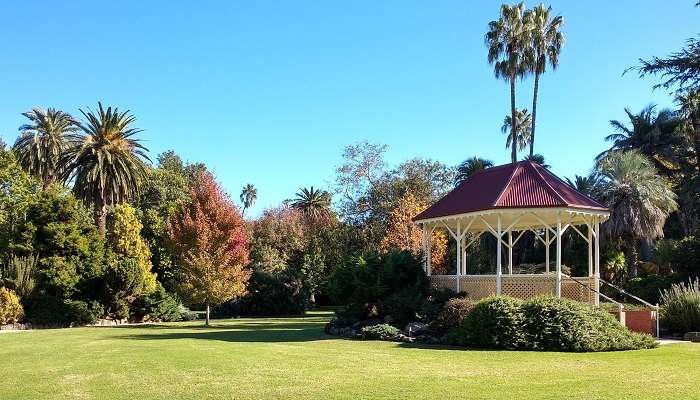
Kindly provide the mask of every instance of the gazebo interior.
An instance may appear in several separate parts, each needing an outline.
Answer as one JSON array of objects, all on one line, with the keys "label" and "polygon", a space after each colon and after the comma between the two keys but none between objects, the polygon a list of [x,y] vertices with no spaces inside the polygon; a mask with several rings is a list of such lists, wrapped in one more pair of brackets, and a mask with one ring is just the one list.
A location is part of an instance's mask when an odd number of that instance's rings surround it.
[{"label": "gazebo interior", "polygon": [[[413,219],[422,229],[426,271],[432,287],[464,292],[474,300],[496,294],[525,298],[549,294],[598,305],[599,301],[600,255],[599,238],[600,224],[608,218],[609,212],[604,206],[576,190],[545,168],[535,163],[525,161],[481,170],[474,174],[437,202]],[[563,237],[578,235],[587,248],[587,275],[575,277],[562,272]],[[444,267],[442,274],[433,274],[432,256],[433,238],[436,230],[441,230],[449,234],[453,274],[447,274]],[[532,249],[537,241],[545,256],[541,270],[524,272],[520,265],[514,265],[514,249],[522,251],[524,242]],[[495,265],[476,271],[473,254],[480,247],[491,247],[495,254],[489,256]]]}]

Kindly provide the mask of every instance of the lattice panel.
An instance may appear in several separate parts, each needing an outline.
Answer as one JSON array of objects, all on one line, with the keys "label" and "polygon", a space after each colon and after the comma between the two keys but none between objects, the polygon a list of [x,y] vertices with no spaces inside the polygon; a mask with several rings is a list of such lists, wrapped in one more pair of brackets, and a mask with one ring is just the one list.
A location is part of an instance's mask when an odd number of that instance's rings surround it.
[{"label": "lattice panel", "polygon": [[430,281],[430,287],[433,289],[448,289],[456,292],[456,284],[457,286],[456,276],[448,275],[432,275],[429,277]]},{"label": "lattice panel", "polygon": [[492,276],[462,276],[460,279],[460,291],[466,292],[468,297],[474,300],[478,300],[496,294],[496,278]]},{"label": "lattice panel", "polygon": [[502,276],[502,294],[523,299],[527,299],[542,295],[553,295],[555,292],[556,277],[544,275],[541,276]]},{"label": "lattice panel", "polygon": [[590,303],[593,304],[595,293],[588,288],[594,288],[595,278],[571,278],[563,277],[561,291],[563,297],[582,302]]},{"label": "lattice panel", "polygon": [[[556,291],[556,275],[550,275],[524,275],[502,276],[502,294],[518,298],[526,299],[542,295],[554,295]],[[573,278],[562,277],[562,297],[593,304],[596,294],[587,288],[595,288],[595,277]],[[459,282],[459,290],[466,292],[469,298],[477,300],[496,294],[496,276],[461,276]],[[447,289],[457,291],[457,278],[453,275],[431,275],[430,280],[430,286],[434,289]]]}]

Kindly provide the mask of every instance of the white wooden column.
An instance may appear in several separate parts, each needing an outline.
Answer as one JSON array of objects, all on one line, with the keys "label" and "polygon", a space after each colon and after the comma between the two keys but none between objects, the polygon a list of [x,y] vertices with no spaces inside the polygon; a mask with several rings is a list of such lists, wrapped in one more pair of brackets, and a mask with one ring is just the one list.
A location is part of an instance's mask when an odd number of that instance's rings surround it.
[{"label": "white wooden column", "polygon": [[432,232],[433,234],[435,228],[434,227],[432,228],[427,230],[426,241],[427,253],[426,258],[427,264],[426,269],[427,267],[427,276],[431,276],[432,272],[432,237]]},{"label": "white wooden column", "polygon": [[468,251],[466,244],[466,235],[462,234],[465,236],[462,240],[462,275],[467,275],[467,249]]},{"label": "white wooden column", "polygon": [[546,249],[545,258],[545,272],[548,273],[550,272],[550,240],[549,236],[550,232],[549,230],[549,226],[545,226],[545,251]]},{"label": "white wooden column", "polygon": [[462,251],[461,228],[461,221],[458,221],[457,227],[456,240],[456,253],[457,251],[456,258],[456,292],[459,293],[460,291],[460,281],[462,260]]},{"label": "white wooden column", "polygon": [[501,240],[502,236],[501,225],[501,218],[500,213],[497,217],[497,254],[496,277],[496,294],[499,295],[501,294],[501,286],[502,264],[502,245]]},{"label": "white wooden column", "polygon": [[593,255],[593,234],[592,230],[593,226],[594,225],[590,224],[588,226],[587,224],[588,230],[587,238],[588,244],[588,276],[590,277],[594,276]]},{"label": "white wooden column", "polygon": [[600,275],[600,249],[599,240],[600,234],[599,223],[599,219],[600,218],[596,217],[595,222],[595,231],[594,246],[595,250],[594,261],[595,290],[596,290],[595,296],[594,305],[598,306],[600,302],[600,293],[599,295],[600,287],[600,281],[599,283]]},{"label": "white wooden column", "polygon": [[561,218],[559,214],[557,217],[556,240],[556,296],[560,298],[561,296],[561,277],[562,279],[561,270],[561,255],[562,245],[561,241],[562,233]]},{"label": "white wooden column", "polygon": [[512,261],[513,255],[513,247],[512,234],[512,230],[508,230],[508,270],[509,275],[513,275],[513,259]]}]

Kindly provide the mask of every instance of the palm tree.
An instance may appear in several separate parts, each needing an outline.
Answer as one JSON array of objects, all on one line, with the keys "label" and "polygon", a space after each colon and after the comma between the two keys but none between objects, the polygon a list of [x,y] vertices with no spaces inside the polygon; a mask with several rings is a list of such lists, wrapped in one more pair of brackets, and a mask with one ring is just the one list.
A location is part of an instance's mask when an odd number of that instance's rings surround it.
[{"label": "palm tree", "polygon": [[527,16],[525,19],[531,22],[530,41],[532,56],[528,71],[534,74],[533,104],[532,107],[532,122],[530,144],[530,156],[534,155],[534,141],[536,122],[537,103],[539,86],[539,81],[540,75],[544,73],[548,63],[554,70],[558,65],[559,55],[564,42],[564,37],[561,31],[564,21],[561,16],[556,16],[552,18],[551,12],[552,8],[541,4],[526,12]]},{"label": "palm tree", "polygon": [[301,188],[300,192],[296,193],[296,197],[291,206],[301,211],[308,217],[313,220],[327,216],[330,212],[331,196],[329,192],[315,188],[312,186],[309,188]]},{"label": "palm tree", "polygon": [[678,160],[676,148],[682,145],[682,138],[678,130],[681,122],[674,111],[667,109],[662,109],[657,114],[655,105],[651,104],[642,109],[639,113],[633,114],[628,107],[624,109],[629,121],[629,127],[619,120],[611,120],[610,124],[616,132],[607,136],[605,140],[614,143],[609,150],[598,155],[596,159],[600,159],[610,152],[617,151],[637,150],[644,155],[649,157],[659,171],[668,174],[677,168]]},{"label": "palm tree", "polygon": [[470,177],[477,172],[485,169],[493,167],[494,163],[490,160],[489,160],[475,156],[467,159],[457,166],[456,171],[455,181],[455,185],[457,185],[468,179]]},{"label": "palm tree", "polygon": [[60,155],[65,150],[69,136],[78,129],[76,122],[72,116],[62,111],[51,108],[44,110],[40,108],[35,108],[22,114],[31,121],[19,127],[20,136],[15,143],[13,149],[17,157],[18,162],[24,170],[41,181],[44,189],[57,180],[60,174],[58,163]]},{"label": "palm tree", "polygon": [[136,118],[128,111],[121,112],[116,108],[109,107],[105,110],[99,102],[97,112],[80,110],[86,121],[77,123],[82,132],[73,136],[71,146],[66,149],[59,162],[62,168],[62,178],[67,182],[72,180],[74,193],[86,203],[94,207],[96,223],[101,236],[105,237],[107,206],[134,199],[138,196],[146,177],[146,167],[144,160],[150,161],[146,154],[148,150],[134,136],[142,131],[132,126]]},{"label": "palm tree", "polygon": [[254,204],[257,198],[257,188],[253,184],[249,183],[244,186],[242,191],[240,195],[240,199],[243,205],[242,214],[244,214],[246,210]]},{"label": "palm tree", "polygon": [[700,89],[695,90],[691,90],[677,96],[676,100],[680,108],[679,110],[680,116],[686,124],[691,137],[696,160],[696,168],[700,168]]},{"label": "palm tree", "polygon": [[652,162],[637,150],[629,151],[612,151],[597,162],[596,171],[602,177],[596,191],[596,197],[611,209],[610,219],[603,224],[603,230],[608,237],[616,239],[625,252],[629,267],[629,274],[632,278],[637,275],[637,247],[640,241],[650,242],[663,235],[663,228],[668,215],[677,209],[676,197],[666,179],[658,174]]},{"label": "palm tree", "polygon": [[[544,168],[549,169],[551,166],[548,164],[546,164],[545,158],[543,155],[539,154],[531,154],[524,157],[524,161],[529,161],[538,164]],[[532,138],[530,135],[530,139]]]},{"label": "palm tree", "polygon": [[593,198],[598,192],[598,186],[600,182],[600,177],[597,173],[593,172],[587,176],[583,176],[575,175],[575,180],[573,181],[566,177],[566,182],[572,187],[578,191]]},{"label": "palm tree", "polygon": [[506,148],[512,147],[521,150],[526,147],[530,139],[531,117],[527,109],[517,110],[516,115],[515,124],[512,123],[511,116],[505,116],[501,130],[503,134],[508,134],[506,144]]},{"label": "palm tree", "polygon": [[[489,22],[489,30],[485,37],[485,42],[488,48],[488,62],[494,65],[495,77],[507,80],[510,84],[511,119],[516,120],[516,79],[524,77],[528,71],[527,65],[531,65],[532,52],[528,51],[530,40],[530,23],[524,12],[524,2],[513,6],[505,4],[501,6],[499,19]],[[517,159],[516,143],[513,142],[511,150],[511,162],[515,163]],[[515,137],[515,126],[511,126],[511,136]]]}]

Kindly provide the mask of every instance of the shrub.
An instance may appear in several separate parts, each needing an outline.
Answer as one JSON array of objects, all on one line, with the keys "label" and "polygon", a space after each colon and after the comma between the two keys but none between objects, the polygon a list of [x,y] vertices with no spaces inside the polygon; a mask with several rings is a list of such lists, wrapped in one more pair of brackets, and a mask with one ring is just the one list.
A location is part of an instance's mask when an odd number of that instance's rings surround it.
[{"label": "shrub", "polygon": [[443,308],[436,319],[441,328],[446,329],[451,329],[459,326],[474,308],[476,304],[471,299],[457,297],[449,300],[445,303]]},{"label": "shrub", "polygon": [[26,319],[31,323],[35,325],[66,326],[78,325],[94,323],[98,319],[104,315],[104,309],[100,303],[95,301],[88,303],[77,300],[64,300],[54,296],[48,295],[41,295],[28,298],[25,301]]},{"label": "shrub", "polygon": [[223,316],[250,315],[263,316],[302,315],[305,311],[309,297],[308,292],[304,289],[302,279],[287,275],[277,275],[260,271],[255,271],[248,282],[248,292],[244,297],[225,303],[215,309],[215,314]]},{"label": "shrub", "polygon": [[516,349],[525,347],[524,333],[522,329],[523,324],[522,307],[522,300],[503,296],[492,296],[478,302],[462,322],[452,333],[453,341],[459,345],[478,348],[491,348]]},{"label": "shrub", "polygon": [[93,324],[104,315],[104,308],[99,302],[93,301],[88,304],[86,302],[78,300],[65,300],[64,303],[68,312],[68,318],[70,323],[80,325]]},{"label": "shrub", "polygon": [[625,290],[630,293],[647,301],[652,304],[659,304],[662,290],[669,289],[673,283],[673,279],[669,277],[656,275],[650,275],[643,277],[637,277],[629,280],[625,285]]},{"label": "shrub", "polygon": [[131,317],[137,320],[143,320],[147,318],[152,321],[162,321],[166,322],[173,321],[178,321],[182,319],[182,315],[181,304],[178,298],[173,294],[167,292],[160,283],[157,283],[156,289],[151,293],[139,297],[131,304]]},{"label": "shrub", "polygon": [[444,308],[446,302],[453,298],[468,296],[466,292],[455,293],[454,291],[447,289],[431,289],[421,309],[420,313],[423,320],[428,322],[435,321]]},{"label": "shrub", "polygon": [[524,301],[506,297],[490,297],[479,302],[462,322],[451,334],[455,343],[469,347],[507,349],[522,349],[546,351],[606,351],[650,348],[655,346],[655,341],[651,336],[632,332],[620,325],[614,317],[604,310],[571,300],[551,297],[540,297]]},{"label": "shrub", "polygon": [[391,252],[384,256],[373,255],[350,260],[336,269],[329,288],[333,298],[337,303],[346,305],[346,311],[358,319],[391,316],[394,323],[402,326],[409,322],[414,321],[422,307],[428,291],[428,280],[423,270],[421,260],[408,252]]},{"label": "shrub", "polygon": [[19,298],[12,290],[2,287],[0,287],[0,325],[17,323],[24,315],[24,311]]},{"label": "shrub", "polygon": [[675,249],[671,258],[671,266],[675,272],[685,277],[696,277],[700,276],[700,232],[696,232],[696,234],[684,238],[676,242]]},{"label": "shrub", "polygon": [[660,313],[662,324],[672,332],[682,334],[692,331],[700,331],[700,279],[685,283],[675,284],[669,289],[662,292]]},{"label": "shrub", "polygon": [[655,342],[651,336],[634,333],[625,328],[608,312],[573,300],[550,297],[538,297],[525,302],[521,308],[526,345],[528,349],[547,351],[564,351],[577,352],[600,351],[627,350],[653,347]]},{"label": "shrub", "polygon": [[400,334],[400,330],[391,325],[387,324],[379,324],[377,325],[367,326],[362,328],[361,333],[363,340],[393,340]]}]

